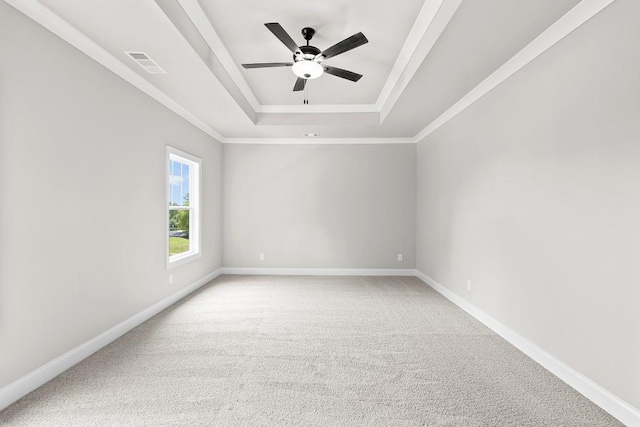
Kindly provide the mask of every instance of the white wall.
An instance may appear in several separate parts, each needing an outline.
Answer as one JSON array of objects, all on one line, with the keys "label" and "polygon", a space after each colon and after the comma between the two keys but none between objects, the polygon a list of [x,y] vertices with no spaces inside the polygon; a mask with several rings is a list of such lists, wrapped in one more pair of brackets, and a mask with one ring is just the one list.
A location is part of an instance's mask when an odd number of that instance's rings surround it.
[{"label": "white wall", "polygon": [[[556,357],[640,409],[640,280],[638,273],[640,253],[640,57],[638,53],[640,1],[619,0],[420,143],[418,149],[417,268]],[[473,291],[466,290],[466,280],[471,278]]]},{"label": "white wall", "polygon": [[[415,268],[415,220],[416,146],[412,144],[378,145],[225,145],[223,150],[224,166],[223,188],[224,267],[373,268]],[[397,253],[402,253],[405,259],[401,262],[397,261]],[[265,261],[259,261],[259,253],[265,253]]]},{"label": "white wall", "polygon": [[[221,265],[221,145],[115,75],[6,4],[0,3],[0,387],[18,378],[211,272]],[[169,286],[165,266],[165,147],[167,143],[201,157],[203,162],[203,258],[174,270],[175,282]]]}]

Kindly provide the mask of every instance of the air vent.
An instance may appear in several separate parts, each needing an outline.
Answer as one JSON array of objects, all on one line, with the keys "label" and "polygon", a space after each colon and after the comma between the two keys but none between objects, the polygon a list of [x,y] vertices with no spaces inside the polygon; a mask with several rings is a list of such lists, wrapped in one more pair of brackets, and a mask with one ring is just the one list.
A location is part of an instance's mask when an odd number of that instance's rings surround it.
[{"label": "air vent", "polygon": [[304,136],[307,137],[313,138],[315,137],[319,137],[319,133],[304,133]]},{"label": "air vent", "polygon": [[153,60],[146,54],[142,52],[124,52],[128,55],[146,71],[151,74],[166,74],[166,72]]}]

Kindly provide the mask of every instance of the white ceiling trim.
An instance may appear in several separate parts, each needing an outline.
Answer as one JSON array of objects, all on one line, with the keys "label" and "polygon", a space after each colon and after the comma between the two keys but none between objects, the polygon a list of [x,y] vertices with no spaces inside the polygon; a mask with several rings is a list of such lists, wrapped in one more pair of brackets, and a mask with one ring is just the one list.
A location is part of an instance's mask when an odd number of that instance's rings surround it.
[{"label": "white ceiling trim", "polygon": [[387,103],[392,91],[396,86],[403,72],[411,60],[419,44],[441,6],[444,0],[426,0],[417,17],[386,81],[375,103],[379,111]]},{"label": "white ceiling trim", "polygon": [[223,136],[154,85],[148,81],[66,21],[45,6],[35,0],[4,0],[9,4],[36,22],[122,78],[171,110],[218,141],[223,141]]},{"label": "white ceiling trim", "polygon": [[[415,55],[422,40],[434,21],[438,12],[442,6],[444,0],[426,0],[415,21],[392,69],[381,91],[375,104],[379,112],[385,110],[381,118],[381,122],[384,119],[402,93],[413,76],[417,68],[425,58],[423,57],[419,59]],[[404,73],[409,68],[413,70],[413,72]],[[461,0],[458,0],[455,9],[459,6]]]},{"label": "white ceiling trim", "polygon": [[310,113],[314,114],[319,113],[378,113],[376,106],[372,104],[352,104],[320,105],[310,104],[307,105],[301,104],[299,105],[261,105],[255,113],[274,113],[278,114],[285,113],[293,113],[297,114],[304,113]]},{"label": "white ceiling trim", "polygon": [[583,0],[573,8],[494,72],[416,135],[413,140],[417,143],[435,131],[525,66],[594,16],[616,0]]},{"label": "white ceiling trim", "polygon": [[241,73],[213,26],[199,4],[197,0],[178,0],[178,2],[194,25],[216,56],[242,94],[256,113],[260,107],[260,103]]},{"label": "white ceiling trim", "polygon": [[317,138],[309,138],[225,138],[223,142],[226,144],[265,144],[276,145],[299,144],[313,145],[318,144],[326,145],[343,144],[411,144],[415,143],[413,138],[409,137],[401,138]]},{"label": "white ceiling trim", "polygon": [[381,116],[381,123],[385,119],[410,82],[417,71],[448,24],[463,0],[448,0],[443,5],[443,0],[438,4],[431,2],[426,3],[421,12],[416,23],[416,32],[411,34],[413,37],[410,41],[416,45],[409,48],[410,56],[406,62],[406,66],[399,70],[399,74],[387,98],[383,100],[379,99],[379,108]]}]

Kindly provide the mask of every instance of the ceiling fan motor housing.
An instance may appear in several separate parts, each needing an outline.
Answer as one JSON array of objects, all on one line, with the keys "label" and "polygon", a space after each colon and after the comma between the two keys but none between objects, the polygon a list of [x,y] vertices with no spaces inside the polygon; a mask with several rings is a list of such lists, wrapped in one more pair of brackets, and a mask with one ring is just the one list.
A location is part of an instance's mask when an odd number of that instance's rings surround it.
[{"label": "ceiling fan motor housing", "polygon": [[[306,79],[319,77],[322,74],[323,68],[319,65],[323,58],[322,56],[318,56],[321,52],[321,50],[314,46],[299,46],[299,47],[301,53],[296,52],[293,56],[294,62],[294,74]],[[295,66],[302,62],[305,62],[304,67],[300,66]]]},{"label": "ceiling fan motor housing", "polygon": [[297,52],[293,55],[294,61],[309,60],[313,60],[317,55],[321,53],[321,50],[314,46],[299,46],[301,54]]}]

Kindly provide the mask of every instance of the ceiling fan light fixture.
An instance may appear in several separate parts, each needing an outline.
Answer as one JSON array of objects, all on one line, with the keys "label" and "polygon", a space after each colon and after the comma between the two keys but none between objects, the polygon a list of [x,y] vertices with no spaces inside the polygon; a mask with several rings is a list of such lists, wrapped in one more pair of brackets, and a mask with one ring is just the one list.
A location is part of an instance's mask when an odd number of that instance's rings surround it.
[{"label": "ceiling fan light fixture", "polygon": [[297,44],[278,22],[264,23],[268,30],[282,42],[293,54],[293,62],[247,63],[241,65],[246,69],[284,67],[291,67],[297,78],[293,88],[294,92],[305,91],[304,105],[308,104],[305,88],[309,79],[316,79],[325,73],[356,83],[363,75],[335,67],[323,66],[324,60],[337,56],[369,42],[362,32],[353,35],[322,51],[309,43],[315,33],[314,28],[306,27],[302,29],[302,34],[307,43],[301,46]]},{"label": "ceiling fan light fixture", "polygon": [[318,63],[314,61],[310,60],[304,60],[297,62],[292,66],[292,70],[294,74],[298,77],[305,79],[314,79],[319,77],[324,73],[324,68]]}]

